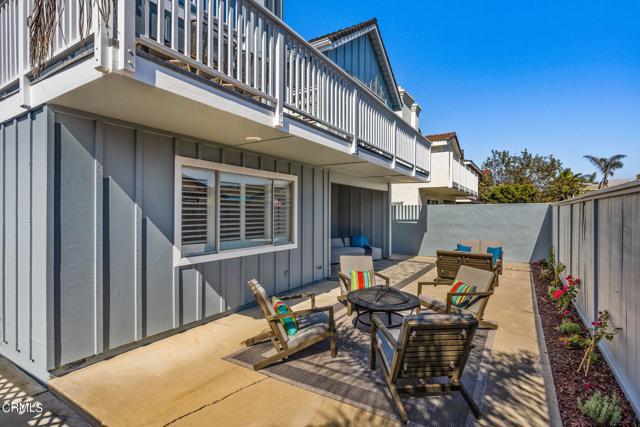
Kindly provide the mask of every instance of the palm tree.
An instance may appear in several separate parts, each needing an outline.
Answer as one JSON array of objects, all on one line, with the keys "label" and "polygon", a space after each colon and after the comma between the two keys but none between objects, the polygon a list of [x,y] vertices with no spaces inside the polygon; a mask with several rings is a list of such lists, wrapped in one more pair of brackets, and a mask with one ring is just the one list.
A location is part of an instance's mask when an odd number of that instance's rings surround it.
[{"label": "palm tree", "polygon": [[600,158],[594,156],[588,155],[582,156],[589,160],[599,171],[602,175],[602,179],[598,185],[598,188],[606,188],[608,185],[608,178],[614,175],[614,171],[623,167],[622,159],[627,156],[623,154],[618,154],[607,158],[602,157]]},{"label": "palm tree", "polygon": [[555,182],[555,186],[559,200],[563,200],[574,197],[581,193],[584,188],[584,184],[588,182],[591,176],[573,172],[570,167],[561,170]]}]

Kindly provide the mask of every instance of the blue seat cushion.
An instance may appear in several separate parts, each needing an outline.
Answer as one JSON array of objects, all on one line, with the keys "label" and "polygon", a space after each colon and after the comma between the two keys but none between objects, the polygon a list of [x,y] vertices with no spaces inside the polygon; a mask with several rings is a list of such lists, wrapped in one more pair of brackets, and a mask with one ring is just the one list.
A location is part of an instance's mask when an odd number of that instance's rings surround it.
[{"label": "blue seat cushion", "polygon": [[501,258],[502,254],[502,247],[488,247],[487,249],[487,253],[490,253],[493,257],[493,262],[494,266]]},{"label": "blue seat cushion", "polygon": [[461,244],[457,244],[456,251],[467,252],[472,252],[472,250],[471,246],[466,246]]}]

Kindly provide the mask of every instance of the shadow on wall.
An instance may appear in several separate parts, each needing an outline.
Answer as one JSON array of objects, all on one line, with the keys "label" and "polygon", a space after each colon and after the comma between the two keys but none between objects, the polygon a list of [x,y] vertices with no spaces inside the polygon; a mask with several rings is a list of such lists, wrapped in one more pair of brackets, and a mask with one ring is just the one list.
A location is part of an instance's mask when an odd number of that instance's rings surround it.
[{"label": "shadow on wall", "polygon": [[530,262],[545,257],[552,242],[552,219],[550,206],[546,204],[505,204],[503,205],[423,205],[416,220],[394,219],[392,233],[394,253],[412,255],[434,256],[439,249],[453,250],[457,242],[464,239],[497,240],[502,241],[506,262]]}]

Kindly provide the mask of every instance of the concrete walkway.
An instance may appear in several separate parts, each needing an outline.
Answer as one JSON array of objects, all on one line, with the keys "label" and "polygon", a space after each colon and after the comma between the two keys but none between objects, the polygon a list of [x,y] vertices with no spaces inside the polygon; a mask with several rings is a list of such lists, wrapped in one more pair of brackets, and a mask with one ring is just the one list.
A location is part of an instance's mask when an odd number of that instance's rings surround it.
[{"label": "concrete walkway", "polygon": [[[384,426],[397,424],[351,406],[293,386],[220,359],[240,348],[241,341],[261,331],[267,325],[255,309],[250,309],[209,323],[52,380],[50,386],[108,426],[244,426]],[[548,426],[548,412],[545,400],[544,382],[538,366],[539,355],[532,309],[530,274],[527,265],[509,265],[505,270],[499,287],[489,304],[485,318],[499,324],[492,351],[493,363],[483,404],[484,418],[478,425],[487,426],[527,425],[532,426]],[[397,281],[404,279],[404,290],[415,292],[417,279],[425,280],[435,276],[431,258],[417,257],[388,265],[383,271]],[[338,291],[336,282],[327,281],[315,285],[308,290],[317,293],[317,305],[334,305]],[[436,295],[444,295],[447,289],[443,286],[429,291]],[[346,316],[346,310],[339,310],[338,316]],[[426,275],[420,273],[431,269]]]}]

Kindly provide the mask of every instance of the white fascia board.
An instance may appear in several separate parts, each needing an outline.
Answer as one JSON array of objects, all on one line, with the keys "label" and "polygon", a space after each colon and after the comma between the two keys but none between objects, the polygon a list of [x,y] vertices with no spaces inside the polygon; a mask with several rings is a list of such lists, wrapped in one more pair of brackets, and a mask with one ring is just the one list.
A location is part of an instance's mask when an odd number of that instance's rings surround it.
[{"label": "white fascia board", "polygon": [[362,188],[380,191],[388,191],[388,183],[382,180],[373,178],[367,178],[357,177],[340,173],[341,172],[331,171],[330,174],[330,179],[331,183],[332,183]]},{"label": "white fascia board", "polygon": [[143,58],[139,57],[136,60],[136,71],[131,77],[138,81],[168,92],[173,93],[203,104],[271,127],[273,123],[273,112],[266,108],[261,107],[234,94],[227,93],[195,79]]}]

